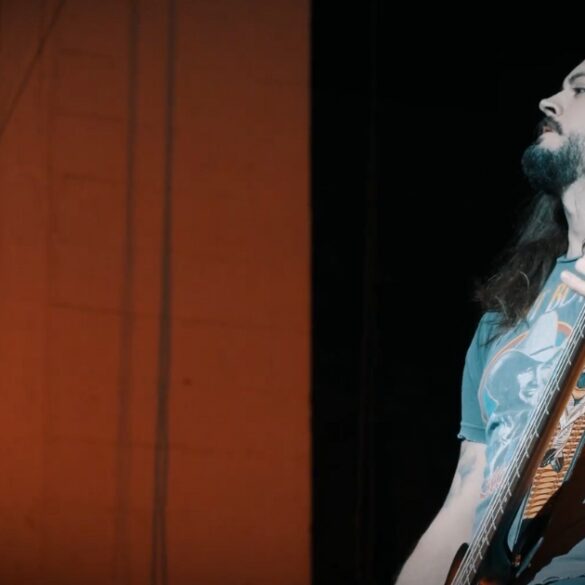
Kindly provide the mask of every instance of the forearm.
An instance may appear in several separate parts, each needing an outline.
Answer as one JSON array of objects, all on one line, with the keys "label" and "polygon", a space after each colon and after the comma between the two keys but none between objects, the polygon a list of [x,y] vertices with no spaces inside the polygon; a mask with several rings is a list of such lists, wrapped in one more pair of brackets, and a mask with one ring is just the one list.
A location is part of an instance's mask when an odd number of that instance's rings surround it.
[{"label": "forearm", "polygon": [[469,542],[472,527],[470,517],[462,518],[458,521],[443,510],[437,516],[420,539],[412,553],[403,567],[396,582],[396,585],[444,585],[451,564],[460,546],[465,542]]},{"label": "forearm", "polygon": [[461,447],[461,452],[458,464],[449,493],[441,509],[421,538],[399,574],[396,585],[444,585],[449,569],[460,546],[471,539],[475,512],[479,499],[480,489],[485,463],[485,445],[464,441]]}]

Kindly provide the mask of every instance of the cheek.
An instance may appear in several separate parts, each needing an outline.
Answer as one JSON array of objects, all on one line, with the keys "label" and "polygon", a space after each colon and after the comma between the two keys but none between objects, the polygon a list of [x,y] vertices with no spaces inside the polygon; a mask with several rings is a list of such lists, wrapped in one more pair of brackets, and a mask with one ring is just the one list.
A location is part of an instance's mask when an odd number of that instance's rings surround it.
[{"label": "cheek", "polygon": [[564,135],[568,135],[573,134],[581,137],[585,137],[585,97],[584,95],[582,101],[563,116],[560,122]]}]

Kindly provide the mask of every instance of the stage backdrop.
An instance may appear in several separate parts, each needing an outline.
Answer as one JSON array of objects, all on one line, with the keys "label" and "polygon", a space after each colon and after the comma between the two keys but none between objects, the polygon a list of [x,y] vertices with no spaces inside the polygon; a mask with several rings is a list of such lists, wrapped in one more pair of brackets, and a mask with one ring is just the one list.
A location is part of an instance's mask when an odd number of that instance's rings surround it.
[{"label": "stage backdrop", "polygon": [[309,79],[309,0],[65,0],[1,0],[0,5],[0,439],[0,582],[17,584],[298,585],[309,583],[310,563],[310,242],[308,145]]}]

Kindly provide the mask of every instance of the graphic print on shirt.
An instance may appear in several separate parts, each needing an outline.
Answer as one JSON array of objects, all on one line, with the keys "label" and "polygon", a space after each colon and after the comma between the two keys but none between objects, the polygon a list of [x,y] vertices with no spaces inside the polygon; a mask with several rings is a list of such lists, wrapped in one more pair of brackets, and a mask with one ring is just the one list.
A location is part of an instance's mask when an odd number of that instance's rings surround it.
[{"label": "graphic print on shirt", "polygon": [[[480,403],[483,408],[486,422],[487,450],[487,463],[481,495],[482,500],[489,499],[501,484],[517,444],[562,352],[566,340],[571,333],[574,313],[584,300],[561,282],[551,291],[545,288],[534,304],[524,323],[500,339],[495,352],[487,363],[479,388]],[[573,423],[585,410],[583,395],[575,395],[565,411],[554,445],[546,454],[542,465],[563,466],[562,453]]]}]

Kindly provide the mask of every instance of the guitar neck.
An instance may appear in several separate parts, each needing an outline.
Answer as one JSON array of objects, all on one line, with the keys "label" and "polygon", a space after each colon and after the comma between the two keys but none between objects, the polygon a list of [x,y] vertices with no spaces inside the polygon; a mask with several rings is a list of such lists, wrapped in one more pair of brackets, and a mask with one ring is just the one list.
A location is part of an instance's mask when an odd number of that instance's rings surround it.
[{"label": "guitar neck", "polygon": [[478,576],[497,541],[501,544],[506,536],[503,532],[509,525],[509,520],[514,517],[530,487],[531,483],[544,455],[547,445],[553,436],[559,420],[572,391],[585,367],[585,308],[583,308],[563,349],[539,401],[535,407],[514,451],[510,464],[506,466],[506,471],[486,510],[471,542],[462,556],[457,571],[448,581],[450,585],[471,585],[479,582]]}]

